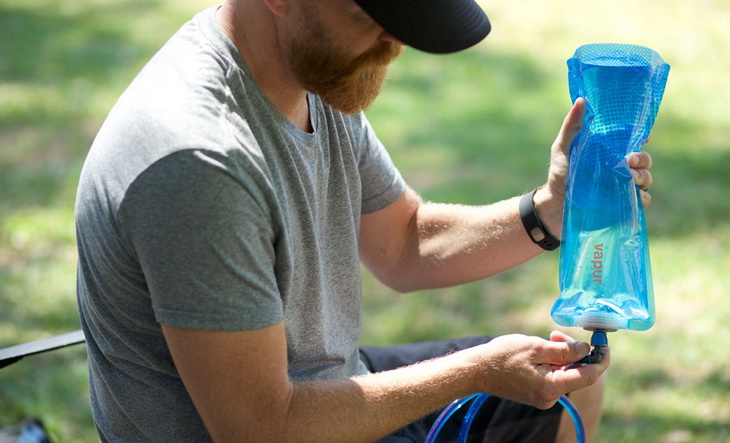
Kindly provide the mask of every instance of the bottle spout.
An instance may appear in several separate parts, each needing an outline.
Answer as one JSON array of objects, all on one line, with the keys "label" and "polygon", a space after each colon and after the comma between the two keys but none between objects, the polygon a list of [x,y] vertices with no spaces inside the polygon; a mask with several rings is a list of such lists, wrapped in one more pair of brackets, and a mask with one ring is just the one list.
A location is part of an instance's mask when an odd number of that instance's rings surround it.
[{"label": "bottle spout", "polygon": [[593,332],[590,343],[593,348],[590,353],[580,360],[571,365],[592,364],[596,364],[601,362],[607,350],[608,344],[607,330],[593,330]]}]

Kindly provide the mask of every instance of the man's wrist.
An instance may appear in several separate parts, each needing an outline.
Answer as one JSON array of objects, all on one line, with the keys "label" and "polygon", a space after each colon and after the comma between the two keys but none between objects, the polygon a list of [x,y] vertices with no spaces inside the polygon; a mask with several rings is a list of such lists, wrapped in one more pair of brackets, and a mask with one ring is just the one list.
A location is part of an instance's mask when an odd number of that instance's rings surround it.
[{"label": "man's wrist", "polygon": [[[557,249],[560,245],[560,239],[554,235],[547,222],[548,218],[553,219],[557,218],[555,214],[562,212],[562,208],[558,208],[551,200],[536,199],[538,192],[541,188],[536,189],[522,196],[519,205],[519,210],[522,223],[528,235],[533,242],[545,250],[552,250]],[[538,212],[538,203],[541,207],[542,211]]]},{"label": "man's wrist", "polygon": [[564,205],[564,200],[556,196],[543,186],[537,188],[533,197],[533,202],[538,216],[548,231],[552,233],[556,238],[561,239],[562,230],[562,221]]}]

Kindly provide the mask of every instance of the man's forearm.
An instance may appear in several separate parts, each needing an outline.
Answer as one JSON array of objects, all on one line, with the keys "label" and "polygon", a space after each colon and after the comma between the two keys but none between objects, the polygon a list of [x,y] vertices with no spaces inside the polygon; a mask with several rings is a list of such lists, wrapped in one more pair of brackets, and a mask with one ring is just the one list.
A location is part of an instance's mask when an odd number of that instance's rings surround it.
[{"label": "man's forearm", "polygon": [[595,383],[609,364],[610,354],[601,363],[572,368],[562,366],[584,357],[590,348],[587,343],[557,341],[553,342],[536,337],[513,335],[500,337],[488,343],[439,358],[407,367],[345,380],[318,381],[294,384],[290,402],[279,428],[283,431],[270,440],[278,442],[371,442],[383,437],[454,400],[473,393],[484,392],[543,409],[551,407],[561,395]]},{"label": "man's forearm", "polygon": [[[177,368],[188,391],[214,442],[367,442],[374,441],[463,395],[481,390],[492,389],[483,380],[496,378],[491,364],[492,347],[477,347],[400,369],[345,379],[296,382],[289,379],[287,367],[284,322],[260,329],[228,332],[186,329],[163,325],[163,330]],[[509,346],[509,352],[514,352],[514,346]]]},{"label": "man's forearm", "polygon": [[518,208],[519,198],[513,198],[486,206],[479,207],[425,203],[420,207],[416,216],[415,230],[405,245],[400,265],[400,272],[409,290],[448,286],[473,281],[497,274],[525,262],[541,253],[542,249],[534,244],[527,235],[520,219]]},{"label": "man's forearm", "polygon": [[[477,368],[470,360],[466,351],[445,357],[390,371],[343,380],[331,380],[293,383],[288,410],[281,417],[281,434],[271,435],[270,441],[283,442],[371,442],[383,437],[455,399],[474,392]],[[326,422],[321,421],[326,416]]]}]

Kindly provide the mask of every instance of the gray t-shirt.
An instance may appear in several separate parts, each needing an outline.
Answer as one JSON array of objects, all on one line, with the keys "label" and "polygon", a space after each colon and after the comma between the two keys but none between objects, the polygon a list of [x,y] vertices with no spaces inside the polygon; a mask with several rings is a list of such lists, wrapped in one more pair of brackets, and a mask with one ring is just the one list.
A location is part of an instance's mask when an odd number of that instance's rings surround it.
[{"label": "gray t-shirt", "polygon": [[314,133],[301,132],[264,97],[235,48],[215,22],[215,7],[196,15],[156,54],[121,97],[102,126],[85,163],[77,195],[76,212],[79,257],[77,302],[88,343],[92,408],[102,441],[205,441],[210,439],[177,373],[158,323],[179,327],[227,331],[262,328],[283,321],[286,328],[290,377],[294,380],[341,378],[366,372],[358,356],[361,298],[358,238],[361,215],[390,205],[403,191],[405,184],[363,115],[347,116],[328,108],[314,95],[307,96]]}]

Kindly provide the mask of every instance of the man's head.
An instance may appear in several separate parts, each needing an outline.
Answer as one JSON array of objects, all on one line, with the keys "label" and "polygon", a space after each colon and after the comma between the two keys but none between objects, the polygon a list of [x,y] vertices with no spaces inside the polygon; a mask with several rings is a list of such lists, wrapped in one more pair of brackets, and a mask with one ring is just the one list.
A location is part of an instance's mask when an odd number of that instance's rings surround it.
[{"label": "man's head", "polygon": [[286,44],[290,65],[296,77],[305,89],[321,97],[326,104],[345,113],[354,113],[366,109],[378,95],[388,72],[388,66],[402,51],[401,44],[407,44],[424,51],[439,53],[454,52],[473,45],[485,37],[490,29],[489,21],[474,0],[302,0],[290,3],[294,16]]}]

